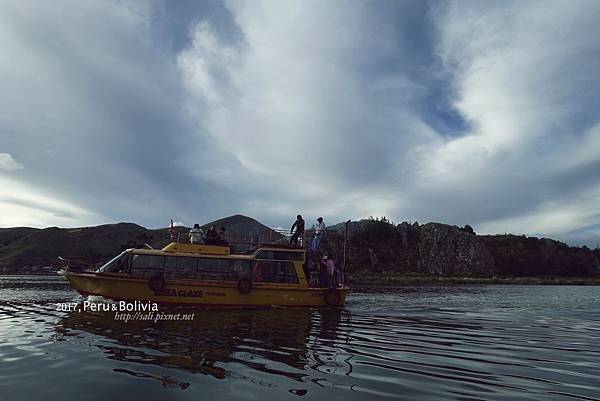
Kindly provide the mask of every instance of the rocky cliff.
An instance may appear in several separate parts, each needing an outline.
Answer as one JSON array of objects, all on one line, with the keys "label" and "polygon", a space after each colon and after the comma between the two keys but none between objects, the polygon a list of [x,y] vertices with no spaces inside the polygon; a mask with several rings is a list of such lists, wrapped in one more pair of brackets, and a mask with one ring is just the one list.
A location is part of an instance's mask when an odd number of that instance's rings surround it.
[{"label": "rocky cliff", "polygon": [[470,226],[460,227],[437,223],[428,223],[423,225],[404,223],[394,225],[385,219],[362,221],[358,229],[353,230],[350,240],[350,269],[368,269],[380,272],[388,271],[413,275],[475,277],[510,276],[517,277],[536,276],[585,277],[600,277],[600,250],[593,251],[585,247],[570,247],[565,244],[551,239],[509,235],[493,235],[479,236],[475,234]]},{"label": "rocky cliff", "polygon": [[350,237],[351,265],[356,268],[367,268],[379,271],[391,271],[409,274],[418,274],[434,276],[470,276],[481,277],[490,276],[495,273],[495,264],[491,253],[481,241],[475,235],[457,227],[438,223],[430,223],[423,225],[403,223],[395,226],[385,221],[371,221],[365,223],[359,231]]}]

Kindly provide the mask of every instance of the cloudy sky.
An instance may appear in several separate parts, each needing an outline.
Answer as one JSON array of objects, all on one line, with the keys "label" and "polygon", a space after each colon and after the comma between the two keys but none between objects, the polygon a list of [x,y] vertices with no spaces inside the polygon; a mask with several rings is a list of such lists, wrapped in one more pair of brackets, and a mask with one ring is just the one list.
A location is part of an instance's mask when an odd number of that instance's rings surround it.
[{"label": "cloudy sky", "polygon": [[188,225],[242,212],[270,225],[287,226],[298,212],[310,221],[322,214],[328,223],[384,215],[395,221],[435,221],[472,226],[480,233],[538,234],[593,246],[600,242],[600,1],[443,2],[403,1],[68,1],[37,2],[2,0],[0,10],[0,226],[79,226],[128,221],[151,227],[165,226],[171,217]]}]

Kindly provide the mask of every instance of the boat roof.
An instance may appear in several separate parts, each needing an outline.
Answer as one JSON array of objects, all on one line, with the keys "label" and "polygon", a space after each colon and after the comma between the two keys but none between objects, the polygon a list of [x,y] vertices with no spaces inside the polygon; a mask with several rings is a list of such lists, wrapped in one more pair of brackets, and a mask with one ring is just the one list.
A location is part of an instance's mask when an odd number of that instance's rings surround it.
[{"label": "boat roof", "polygon": [[275,244],[262,244],[257,246],[254,252],[250,254],[245,254],[231,253],[230,246],[182,243],[171,242],[161,249],[129,249],[126,251],[138,254],[181,256],[225,256],[237,259],[253,259],[257,252],[264,250],[282,251],[298,253],[303,253],[305,249]]}]

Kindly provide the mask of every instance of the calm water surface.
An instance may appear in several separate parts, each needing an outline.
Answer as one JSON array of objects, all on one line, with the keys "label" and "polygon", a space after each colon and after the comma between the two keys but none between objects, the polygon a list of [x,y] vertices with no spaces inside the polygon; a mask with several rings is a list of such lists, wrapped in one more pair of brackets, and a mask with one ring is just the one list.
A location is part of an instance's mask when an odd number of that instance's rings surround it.
[{"label": "calm water surface", "polygon": [[600,287],[505,286],[406,287],[353,292],[343,310],[273,308],[246,310],[196,310],[193,322],[115,321],[113,312],[58,312],[56,303],[83,300],[59,277],[0,277],[0,400],[202,400],[217,399],[296,400],[300,399],[353,400],[403,399],[407,400],[600,400]]}]

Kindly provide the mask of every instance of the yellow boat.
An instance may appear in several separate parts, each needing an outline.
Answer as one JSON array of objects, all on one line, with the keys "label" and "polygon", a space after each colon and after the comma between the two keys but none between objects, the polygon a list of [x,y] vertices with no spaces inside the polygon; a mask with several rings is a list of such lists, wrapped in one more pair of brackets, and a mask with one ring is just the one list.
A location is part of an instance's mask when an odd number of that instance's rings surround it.
[{"label": "yellow boat", "polygon": [[106,263],[97,270],[77,272],[67,268],[59,273],[69,280],[71,286],[83,295],[97,295],[116,300],[156,302],[160,304],[250,306],[340,306],[344,304],[349,288],[343,285],[332,288],[317,288],[307,280],[306,253],[305,249],[276,245],[260,245],[252,254],[232,254],[229,246],[189,244],[172,242],[160,250],[150,249],[128,249]]}]

